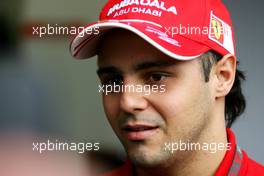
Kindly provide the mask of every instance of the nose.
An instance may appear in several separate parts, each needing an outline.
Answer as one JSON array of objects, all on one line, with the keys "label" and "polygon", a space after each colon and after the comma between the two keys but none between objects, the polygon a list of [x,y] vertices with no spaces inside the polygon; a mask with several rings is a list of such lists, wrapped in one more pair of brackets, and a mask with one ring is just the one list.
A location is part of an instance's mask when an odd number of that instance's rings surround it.
[{"label": "nose", "polygon": [[120,107],[123,111],[128,113],[132,113],[132,114],[136,112],[145,110],[148,106],[148,102],[143,93],[142,92],[130,91],[123,91],[121,95],[120,102]]}]

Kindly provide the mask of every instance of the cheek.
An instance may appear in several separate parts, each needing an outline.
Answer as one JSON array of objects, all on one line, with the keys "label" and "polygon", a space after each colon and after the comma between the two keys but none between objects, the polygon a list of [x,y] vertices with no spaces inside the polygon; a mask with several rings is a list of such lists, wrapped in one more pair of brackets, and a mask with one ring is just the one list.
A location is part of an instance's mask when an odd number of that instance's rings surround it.
[{"label": "cheek", "polygon": [[119,102],[117,99],[117,97],[115,97],[108,95],[103,95],[103,102],[104,110],[108,120],[113,127],[115,121],[118,116]]},{"label": "cheek", "polygon": [[192,81],[185,84],[179,85],[175,85],[167,86],[167,91],[162,94],[158,95],[154,97],[150,100],[152,105],[161,115],[164,120],[167,124],[168,128],[171,127],[174,129],[179,128],[186,128],[189,126],[194,126],[196,122],[205,117],[205,113],[208,109],[208,105],[209,97],[207,92],[209,88],[196,82]]}]

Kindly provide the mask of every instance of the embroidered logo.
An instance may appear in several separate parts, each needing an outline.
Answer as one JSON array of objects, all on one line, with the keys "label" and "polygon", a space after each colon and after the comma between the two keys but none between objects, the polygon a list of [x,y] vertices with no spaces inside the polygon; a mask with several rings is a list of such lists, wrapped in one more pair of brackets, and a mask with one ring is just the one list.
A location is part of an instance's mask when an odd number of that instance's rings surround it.
[{"label": "embroidered logo", "polygon": [[211,12],[210,25],[209,39],[217,43],[223,47],[227,50],[232,54],[234,54],[234,49],[233,36],[231,26],[213,14],[213,12]]}]

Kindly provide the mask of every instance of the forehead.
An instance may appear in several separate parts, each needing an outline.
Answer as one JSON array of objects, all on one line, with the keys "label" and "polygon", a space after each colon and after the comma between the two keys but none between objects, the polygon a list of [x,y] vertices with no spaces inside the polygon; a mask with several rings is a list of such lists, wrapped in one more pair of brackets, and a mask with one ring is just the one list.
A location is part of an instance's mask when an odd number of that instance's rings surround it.
[{"label": "forehead", "polygon": [[135,64],[138,62],[144,62],[157,61],[164,60],[174,62],[180,62],[164,54],[144,40],[140,37],[133,33],[126,30],[120,29],[113,29],[106,33],[100,43],[100,46],[98,52],[98,67],[111,64],[112,65],[119,65],[124,66],[124,64],[128,65]]}]

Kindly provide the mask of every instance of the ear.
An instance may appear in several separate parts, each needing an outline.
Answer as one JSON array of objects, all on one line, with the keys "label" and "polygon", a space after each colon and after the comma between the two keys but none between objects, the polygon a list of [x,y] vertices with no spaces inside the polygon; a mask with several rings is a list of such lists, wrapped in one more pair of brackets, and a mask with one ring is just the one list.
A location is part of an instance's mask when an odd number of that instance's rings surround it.
[{"label": "ear", "polygon": [[215,66],[215,75],[216,81],[215,88],[216,98],[225,97],[230,91],[233,85],[235,79],[236,69],[236,57],[230,54],[227,55],[226,55],[220,60],[219,60]]}]

